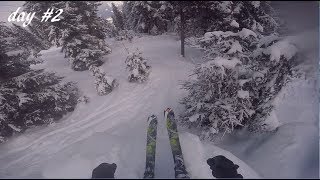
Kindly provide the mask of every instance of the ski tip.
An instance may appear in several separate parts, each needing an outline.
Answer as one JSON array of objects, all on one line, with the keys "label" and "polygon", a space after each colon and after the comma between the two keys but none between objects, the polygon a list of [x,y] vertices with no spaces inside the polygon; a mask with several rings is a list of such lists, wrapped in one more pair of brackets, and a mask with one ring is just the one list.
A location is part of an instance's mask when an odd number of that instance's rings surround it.
[{"label": "ski tip", "polygon": [[148,120],[148,122],[154,119],[158,119],[157,118],[153,113],[150,117],[149,115],[147,122]]},{"label": "ski tip", "polygon": [[166,111],[168,113],[172,111],[172,109],[170,108],[168,108],[164,110],[164,114]]},{"label": "ski tip", "polygon": [[164,114],[165,118],[168,114],[172,114],[173,112],[174,111],[170,108],[166,108],[164,111]]}]

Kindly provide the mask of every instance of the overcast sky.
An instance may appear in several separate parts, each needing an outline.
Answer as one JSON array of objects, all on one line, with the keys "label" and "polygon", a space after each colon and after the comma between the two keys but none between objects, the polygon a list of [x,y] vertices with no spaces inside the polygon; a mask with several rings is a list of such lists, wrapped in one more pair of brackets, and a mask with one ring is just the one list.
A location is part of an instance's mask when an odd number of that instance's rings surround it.
[{"label": "overcast sky", "polygon": [[[24,1],[0,1],[0,21],[8,22],[7,21],[7,19],[11,12],[16,11],[18,7],[22,7]],[[112,2],[116,4],[117,5],[121,5],[122,3],[122,1],[102,1],[102,5],[99,8],[99,14],[103,17],[107,18],[111,16],[112,15],[111,6],[110,6]],[[23,12],[21,10],[21,8],[19,12]]]}]

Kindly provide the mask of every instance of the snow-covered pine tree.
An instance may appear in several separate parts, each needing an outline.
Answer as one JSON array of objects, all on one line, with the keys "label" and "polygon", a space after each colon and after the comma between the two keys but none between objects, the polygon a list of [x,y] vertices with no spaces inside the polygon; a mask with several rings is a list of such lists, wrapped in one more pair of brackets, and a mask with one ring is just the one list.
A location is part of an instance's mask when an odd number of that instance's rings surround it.
[{"label": "snow-covered pine tree", "polygon": [[132,11],[134,3],[133,1],[123,1],[122,9],[122,13],[124,22],[124,29],[133,29],[132,24],[133,23],[129,21],[132,20],[133,20],[132,13]]},{"label": "snow-covered pine tree", "polygon": [[48,8],[63,9],[63,13],[58,17],[62,20],[53,23],[47,22],[40,22],[40,17],[36,18],[30,27],[33,29],[41,29],[35,33],[38,34],[54,45],[63,47],[62,49],[65,53],[65,54],[69,59],[72,69],[79,71],[88,70],[91,65],[101,65],[102,61],[99,59],[104,55],[108,54],[112,51],[106,44],[104,40],[106,36],[106,30],[104,29],[106,26],[105,21],[101,18],[97,16],[97,9],[100,4],[98,1],[89,1],[91,2],[81,1],[75,2],[67,1],[63,2],[47,1],[42,2],[38,1],[28,1],[24,4],[24,8],[29,11],[36,11],[40,14],[46,11]]},{"label": "snow-covered pine tree", "polygon": [[101,68],[96,66],[92,65],[89,70],[91,71],[95,79],[94,83],[97,91],[100,96],[109,94],[114,88],[118,86],[118,82],[113,78],[107,75],[106,74]]},{"label": "snow-covered pine tree", "polygon": [[106,37],[115,37],[117,35],[117,31],[115,26],[114,25],[110,20],[102,18],[101,19],[100,17],[101,21],[99,21],[99,25],[97,26],[102,27],[102,29],[104,32]]},{"label": "snow-covered pine tree", "polygon": [[124,1],[123,7],[123,11],[125,22],[125,28],[128,29],[134,30],[135,32],[151,34],[151,30],[153,29],[152,33],[155,34],[160,34],[167,31],[167,26],[170,21],[171,16],[172,8],[171,4],[167,1]]},{"label": "snow-covered pine tree", "polygon": [[230,133],[236,128],[244,125],[244,122],[248,120],[254,112],[250,100],[249,92],[241,89],[241,84],[239,68],[241,65],[241,61],[236,58],[228,59],[220,57],[217,57],[212,60],[198,66],[194,71],[194,79],[184,82],[183,86],[189,93],[187,97],[183,98],[182,103],[186,106],[186,111],[181,116],[182,123],[191,127],[200,129],[206,137],[220,132],[225,133]]},{"label": "snow-covered pine tree", "polygon": [[[4,24],[0,24],[0,81],[0,141],[4,140],[4,137],[9,137],[15,132],[20,132],[33,125],[46,124],[59,119],[65,114],[73,110],[77,103],[78,89],[72,82],[64,83],[60,83],[62,78],[57,76],[52,73],[46,72],[42,70],[30,70],[29,63],[26,59],[30,56],[31,52],[38,52],[37,48],[33,49],[33,47],[37,47],[42,42],[37,42],[37,38],[31,36],[33,35],[22,28],[15,26],[8,26]],[[25,38],[29,36],[29,40]]]},{"label": "snow-covered pine tree", "polygon": [[[278,30],[279,25],[279,21],[273,14],[273,10],[269,2],[265,1],[186,1],[183,11],[185,15],[186,23],[185,28],[187,37],[193,37],[191,36],[199,37],[203,36],[206,32],[217,31],[228,31],[237,32],[242,30],[242,28],[250,29],[251,30],[258,34],[269,34]],[[173,10],[176,27],[180,26],[180,19],[178,11],[178,7],[180,2],[173,1],[169,2],[174,6]],[[176,28],[176,31],[179,32],[179,28]]]},{"label": "snow-covered pine tree", "polygon": [[275,125],[265,121],[265,120],[271,111],[273,107],[273,101],[282,88],[289,82],[291,78],[296,76],[294,69],[296,65],[294,59],[296,58],[298,51],[297,47],[293,44],[286,40],[274,35],[270,35],[262,38],[259,42],[258,47],[251,56],[252,58],[251,66],[250,68],[252,72],[250,79],[244,86],[251,94],[252,98],[252,104],[256,112],[252,119],[252,123],[250,123],[249,130],[254,131],[270,131],[276,129]]},{"label": "snow-covered pine tree", "polygon": [[248,29],[244,28],[240,32],[225,31],[227,32],[219,31],[208,32],[202,37],[197,39],[196,43],[200,46],[200,49],[204,50],[204,55],[205,53],[204,59],[213,59],[219,56],[221,57],[230,58],[235,57],[239,58],[243,63],[248,62],[248,56],[252,53],[255,48],[255,45],[258,41],[258,35],[254,32]]},{"label": "snow-covered pine tree", "polygon": [[60,21],[55,21],[57,22],[52,23],[49,21],[45,22],[41,22],[41,15],[45,12],[50,8],[54,8],[54,12],[56,12],[56,10],[61,9],[65,10],[65,2],[51,1],[25,1],[24,5],[23,6],[24,11],[31,12],[37,12],[38,16],[37,14],[32,21],[32,22],[28,27],[32,33],[41,39],[46,44],[48,49],[51,45],[60,46],[61,46],[62,42],[61,40],[62,38],[62,34],[63,30],[68,24],[65,18],[64,17],[64,13],[62,13],[59,17]]},{"label": "snow-covered pine tree", "polygon": [[65,10],[64,15],[67,20],[69,25],[63,30],[62,41],[63,50],[69,59],[72,69],[77,71],[81,71],[88,70],[91,65],[99,66],[102,64],[101,57],[110,53],[111,49],[107,46],[104,40],[105,38],[105,33],[99,25],[100,18],[97,15],[97,8],[100,4],[95,1],[85,2],[87,1],[81,1],[75,2],[67,1]]},{"label": "snow-covered pine tree", "polygon": [[237,1],[232,4],[233,9],[232,12],[232,16],[228,19],[230,19],[229,22],[234,20],[238,23],[240,28],[246,28],[251,30],[257,33],[265,35],[269,35],[278,31],[279,29],[279,20],[271,6],[269,1]]},{"label": "snow-covered pine tree", "polygon": [[126,59],[125,61],[126,65],[126,68],[129,72],[128,78],[129,82],[143,82],[147,80],[151,70],[151,66],[147,65],[147,59],[143,57],[142,58],[142,54],[138,49],[134,52],[129,54]]},{"label": "snow-covered pine tree", "polygon": [[206,137],[221,132],[226,133],[230,133],[237,127],[246,125],[249,121],[254,111],[252,105],[251,98],[248,91],[242,88],[243,82],[247,81],[246,77],[248,73],[247,67],[248,65],[248,57],[252,51],[250,48],[251,43],[257,41],[257,36],[253,31],[243,28],[242,31],[236,33],[229,31],[225,32],[221,31],[208,32],[199,41],[200,46],[205,50],[206,57],[209,61],[197,67],[194,72],[195,78],[188,81],[183,84],[184,89],[189,90],[189,95],[181,101],[185,106],[187,110],[181,115],[182,119],[182,123],[192,127],[199,127]]},{"label": "snow-covered pine tree", "polygon": [[112,17],[113,23],[115,26],[117,30],[117,31],[124,30],[124,19],[122,13],[114,3],[112,3],[112,7],[113,15]]},{"label": "snow-covered pine tree", "polygon": [[114,38],[118,41],[127,40],[130,42],[132,42],[133,38],[134,38],[135,34],[133,30],[122,30],[118,31],[118,35]]},{"label": "snow-covered pine tree", "polygon": [[[189,91],[189,95],[182,102],[185,106],[187,110],[182,116],[182,123],[188,124],[192,127],[201,127],[203,133],[214,134],[222,130],[227,132],[241,126],[249,126],[251,130],[261,131],[268,130],[274,130],[264,120],[272,108],[272,101],[288,79],[292,66],[292,60],[295,56],[296,52],[295,46],[286,41],[279,40],[277,33],[278,25],[276,19],[272,17],[270,6],[268,6],[268,2],[238,2],[224,1],[222,2],[215,2],[211,8],[216,9],[216,13],[220,13],[223,18],[220,22],[213,23],[211,27],[214,31],[205,33],[203,37],[198,39],[197,45],[205,51],[205,58],[209,61],[195,69],[195,79],[184,82],[183,87]],[[227,68],[227,66],[234,66],[235,62],[239,62],[236,68]],[[225,119],[233,119],[233,123],[226,123]],[[215,93],[217,87],[221,96]],[[222,101],[223,103],[224,109],[220,107]],[[206,86],[211,83],[215,86]],[[222,70],[223,73],[218,73]],[[219,79],[219,76],[224,77]]]},{"label": "snow-covered pine tree", "polygon": [[180,10],[181,8],[184,15],[184,18],[186,21],[184,25],[184,29],[186,37],[195,36],[200,36],[204,34],[207,30],[207,27],[213,23],[209,21],[211,17],[212,16],[213,16],[215,12],[210,9],[214,1],[167,1],[171,6],[171,13],[170,11],[171,16],[170,20],[172,21],[174,26],[173,29],[175,32],[180,33],[180,28],[181,26],[180,21],[181,19],[180,15]]}]

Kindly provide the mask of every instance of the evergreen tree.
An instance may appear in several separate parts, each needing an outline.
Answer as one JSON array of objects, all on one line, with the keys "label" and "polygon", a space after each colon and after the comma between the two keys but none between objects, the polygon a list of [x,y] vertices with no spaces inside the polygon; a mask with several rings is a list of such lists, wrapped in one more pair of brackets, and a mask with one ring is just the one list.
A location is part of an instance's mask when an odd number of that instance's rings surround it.
[{"label": "evergreen tree", "polygon": [[124,30],[124,21],[122,13],[114,3],[112,3],[112,7],[113,15],[112,17],[113,23],[118,31],[123,30]]},{"label": "evergreen tree", "polygon": [[188,95],[182,102],[186,108],[186,112],[182,114],[182,123],[193,127],[197,127],[201,129],[205,136],[209,136],[222,132],[231,132],[236,128],[249,125],[249,129],[253,131],[264,131],[274,130],[265,121],[268,114],[272,109],[272,101],[291,76],[292,66],[293,68],[292,60],[295,56],[297,52],[296,47],[288,42],[280,39],[277,32],[279,25],[273,15],[268,2],[248,1],[250,2],[237,1],[233,2],[229,1],[222,2],[206,2],[212,5],[204,7],[196,5],[190,8],[213,10],[212,15],[217,18],[205,29],[214,31],[205,33],[203,37],[196,39],[195,44],[203,50],[205,55],[204,57],[208,62],[196,68],[194,72],[195,79],[187,81],[182,86],[189,91]]},{"label": "evergreen tree", "polygon": [[69,59],[72,69],[79,71],[87,70],[92,65],[100,66],[102,64],[101,57],[104,55],[109,54],[112,50],[104,43],[105,35],[102,29],[99,25],[100,18],[97,15],[97,8],[100,4],[94,1],[88,2],[80,1],[82,2],[66,2],[66,6],[65,18],[68,19],[68,27],[63,30],[62,40],[63,42],[63,50]]},{"label": "evergreen tree", "polygon": [[64,83],[60,83],[62,78],[57,76],[53,73],[47,72],[43,70],[33,70],[29,68],[30,62],[26,60],[32,53],[36,54],[41,48],[37,46],[42,43],[36,40],[38,39],[24,29],[17,26],[7,26],[3,24],[0,24],[0,45],[0,82],[0,140],[10,136],[15,132],[20,132],[33,125],[45,124],[50,123],[59,119],[65,114],[73,110],[77,103],[78,91],[76,86],[72,82]]},{"label": "evergreen tree", "polygon": [[96,66],[90,66],[90,70],[95,78],[95,79],[94,83],[97,91],[100,96],[109,94],[114,88],[118,86],[118,82],[113,78],[107,75],[106,74],[102,69]]},{"label": "evergreen tree", "polygon": [[[194,36],[198,37],[203,36],[206,32],[215,31],[231,31],[235,32],[240,31],[244,28],[249,29],[257,33],[268,34],[272,33],[278,30],[279,25],[279,21],[274,15],[273,10],[270,5],[270,2],[264,1],[186,1],[184,6],[183,11],[185,15],[186,23],[186,37]],[[177,27],[180,27],[179,21],[180,17],[179,8],[182,2],[170,1],[173,7],[174,18]],[[175,30],[180,32],[179,28]]]},{"label": "evergreen tree", "polygon": [[123,12],[125,19],[125,28],[133,30],[140,33],[146,33],[151,34],[151,32],[154,34],[160,34],[167,31],[167,27],[171,17],[171,11],[172,5],[167,1],[125,1],[123,7]]},{"label": "evergreen tree", "polygon": [[252,98],[249,91],[243,88],[243,84],[248,81],[247,77],[249,73],[248,70],[248,57],[253,52],[250,48],[250,43],[257,41],[257,35],[252,31],[244,28],[243,30],[237,33],[229,31],[225,32],[221,31],[207,32],[203,38],[198,41],[205,51],[206,57],[209,61],[199,66],[194,70],[195,80],[191,80],[184,83],[183,87],[190,92],[187,97],[183,99],[182,104],[184,104],[187,110],[182,115],[182,123],[193,127],[197,127],[201,129],[205,136],[209,136],[220,132],[227,133],[231,133],[234,129],[251,123],[251,117],[255,111],[252,104]]},{"label": "evergreen tree", "polygon": [[[110,53],[111,49],[106,44],[104,40],[106,36],[106,30],[104,29],[107,25],[101,18],[97,16],[97,8],[101,3],[94,1],[87,2],[83,1],[74,2],[70,1],[62,2],[48,1],[44,2],[32,1],[28,1],[24,4],[25,10],[37,10],[41,13],[45,12],[48,7],[58,9],[63,9],[63,13],[58,17],[62,20],[53,23],[49,22],[49,23],[40,22],[37,18],[33,29],[42,25],[41,29],[43,30],[42,34],[48,34],[47,36],[43,35],[42,36],[55,45],[64,47],[62,49],[65,53],[65,54],[69,59],[72,69],[79,71],[88,70],[91,65],[96,65],[98,66],[102,64],[101,57]],[[41,34],[40,32],[36,34]]]},{"label": "evergreen tree", "polygon": [[295,75],[294,68],[295,67],[294,60],[297,55],[298,51],[295,45],[274,35],[270,35],[265,37],[260,40],[256,50],[251,55],[252,60],[250,69],[252,73],[249,75],[250,80],[244,86],[252,95],[252,104],[256,111],[252,119],[254,121],[249,125],[249,130],[254,131],[267,131],[274,130],[272,125],[268,124],[265,120],[273,108],[273,101],[282,88],[290,81],[290,79],[300,75]]},{"label": "evergreen tree", "polygon": [[137,51],[132,53],[128,55],[125,62],[129,71],[129,73],[128,78],[129,82],[143,82],[147,80],[150,73],[151,67],[152,66],[147,65],[147,58],[146,60],[143,56],[142,58],[142,54],[138,49]]},{"label": "evergreen tree", "polygon": [[62,42],[61,43],[62,33],[62,29],[66,27],[67,25],[66,20],[63,12],[59,17],[61,20],[53,23],[49,21],[45,22],[41,22],[41,14],[42,14],[48,10],[49,8],[53,8],[55,13],[57,9],[63,9],[65,12],[65,2],[49,1],[25,1],[24,5],[23,6],[24,10],[28,12],[37,12],[32,22],[28,27],[34,35],[35,35],[40,38],[44,42],[45,42],[48,48],[52,45],[60,46]]}]

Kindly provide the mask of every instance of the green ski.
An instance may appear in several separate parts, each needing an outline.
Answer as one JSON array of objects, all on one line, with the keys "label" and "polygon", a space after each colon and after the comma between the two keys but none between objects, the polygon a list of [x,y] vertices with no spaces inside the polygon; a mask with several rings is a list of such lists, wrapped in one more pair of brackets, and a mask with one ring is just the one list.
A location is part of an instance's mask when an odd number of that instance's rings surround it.
[{"label": "green ski", "polygon": [[152,115],[148,117],[148,124],[147,135],[146,154],[146,164],[145,169],[144,178],[154,178],[155,161],[156,145],[157,127],[157,117],[154,115]]},{"label": "green ski", "polygon": [[166,124],[169,137],[171,148],[173,156],[174,162],[175,178],[183,178],[188,179],[190,178],[187,171],[186,170],[184,163],[182,152],[179,140],[178,132],[173,110],[171,108],[167,108],[164,112],[165,117],[166,121]]}]

